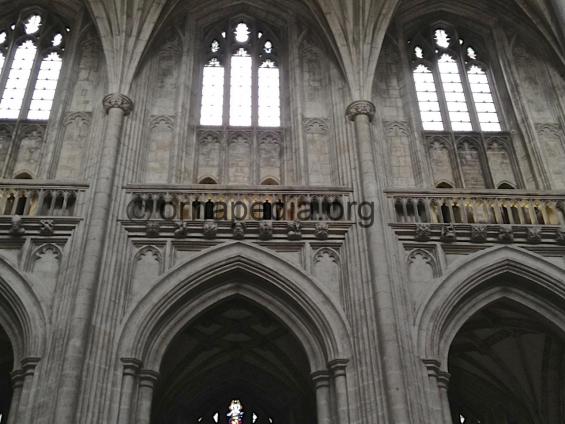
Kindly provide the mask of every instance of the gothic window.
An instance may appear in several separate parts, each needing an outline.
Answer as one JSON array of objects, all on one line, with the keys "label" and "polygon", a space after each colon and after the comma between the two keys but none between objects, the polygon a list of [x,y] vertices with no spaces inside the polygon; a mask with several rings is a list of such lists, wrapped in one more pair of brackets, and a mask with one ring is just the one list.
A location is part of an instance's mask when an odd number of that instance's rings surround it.
[{"label": "gothic window", "polygon": [[429,34],[420,34],[413,38],[409,43],[413,74],[423,128],[427,131],[480,132],[500,132],[502,128],[500,117],[493,95],[491,78],[488,67],[484,60],[484,50],[460,34],[453,28],[443,24],[432,26]]},{"label": "gothic window", "polygon": [[206,126],[257,127],[280,127],[280,79],[276,40],[268,32],[249,19],[237,19],[211,35],[205,42],[206,53],[202,76],[202,86],[200,116],[200,124]]},{"label": "gothic window", "polygon": [[44,12],[37,10],[22,12],[15,21],[0,23],[0,119],[13,120],[23,119],[40,121],[49,119],[61,68],[66,36],[69,29]]}]

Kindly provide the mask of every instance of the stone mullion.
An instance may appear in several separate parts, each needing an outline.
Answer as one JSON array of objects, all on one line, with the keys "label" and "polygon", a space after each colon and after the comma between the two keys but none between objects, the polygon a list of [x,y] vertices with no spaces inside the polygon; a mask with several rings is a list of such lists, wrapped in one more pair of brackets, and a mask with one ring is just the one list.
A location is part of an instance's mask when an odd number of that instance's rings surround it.
[{"label": "stone mullion", "polygon": [[[388,247],[385,240],[386,236],[383,229],[382,194],[381,182],[375,171],[375,158],[372,145],[371,124],[375,111],[374,105],[367,101],[356,101],[347,107],[347,115],[354,123],[359,159],[362,188],[362,192],[365,201],[375,202],[375,224],[367,229],[368,247],[370,251],[370,259],[371,277],[376,288],[377,327],[379,331],[380,345],[384,359],[385,379],[387,386],[397,388],[388,392],[388,398],[392,420],[397,424],[406,424],[410,422],[408,410],[409,406],[406,397],[406,388],[404,383],[402,357],[399,346],[400,340],[396,323],[395,312],[396,306],[393,301],[392,284],[386,259],[388,255]],[[383,258],[378,263],[376,258]]]},{"label": "stone mullion", "polygon": [[102,145],[102,150],[99,165],[99,173],[93,186],[92,206],[84,250],[84,258],[77,282],[78,286],[72,316],[70,330],[65,357],[65,363],[60,382],[60,389],[55,414],[55,422],[62,424],[76,422],[83,370],[86,366],[84,362],[87,346],[90,334],[89,329],[93,319],[92,314],[94,307],[103,261],[114,191],[114,185],[121,141],[122,128],[125,116],[131,112],[133,104],[129,98],[120,94],[109,94],[104,99],[104,107],[108,115],[106,131]]}]

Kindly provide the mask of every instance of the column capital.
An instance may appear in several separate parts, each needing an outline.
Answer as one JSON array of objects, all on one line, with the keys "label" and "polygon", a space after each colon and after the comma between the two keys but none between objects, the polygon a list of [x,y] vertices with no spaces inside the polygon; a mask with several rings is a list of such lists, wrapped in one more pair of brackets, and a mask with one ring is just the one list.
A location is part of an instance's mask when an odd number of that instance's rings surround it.
[{"label": "column capital", "polygon": [[124,370],[124,374],[136,374],[139,369],[140,369],[142,365],[141,361],[135,358],[120,358],[121,363],[122,362]]},{"label": "column capital", "polygon": [[23,370],[13,370],[10,375],[12,383],[12,387],[14,388],[23,386],[24,374]]},{"label": "column capital", "polygon": [[103,97],[103,106],[106,112],[113,108],[117,108],[121,109],[124,113],[124,115],[129,115],[133,109],[134,104],[132,100],[127,96],[122,94],[116,93],[112,93],[107,95]]},{"label": "column capital", "polygon": [[334,376],[341,376],[345,375],[345,371],[348,363],[349,363],[349,359],[337,359],[330,361],[328,364],[329,369],[330,369]]},{"label": "column capital", "polygon": [[448,388],[451,375],[449,372],[444,371],[440,371],[438,374],[437,379],[437,383],[439,388],[442,389],[447,390]]},{"label": "column capital", "polygon": [[357,115],[364,115],[368,116],[370,121],[372,121],[374,117],[376,110],[375,106],[372,102],[365,100],[359,100],[351,103],[346,109],[346,115],[349,120],[354,121]]},{"label": "column capital", "polygon": [[37,357],[26,357],[21,360],[22,369],[25,371],[30,370],[34,370],[40,361],[41,358]]},{"label": "column capital", "polygon": [[323,387],[328,387],[329,385],[330,373],[327,371],[321,370],[323,371],[317,371],[312,373],[311,376],[312,380],[314,383],[316,388]]},{"label": "column capital", "polygon": [[153,388],[156,383],[157,382],[159,377],[159,373],[155,371],[149,370],[140,370],[138,376],[139,376],[140,386],[144,386],[148,387]]}]

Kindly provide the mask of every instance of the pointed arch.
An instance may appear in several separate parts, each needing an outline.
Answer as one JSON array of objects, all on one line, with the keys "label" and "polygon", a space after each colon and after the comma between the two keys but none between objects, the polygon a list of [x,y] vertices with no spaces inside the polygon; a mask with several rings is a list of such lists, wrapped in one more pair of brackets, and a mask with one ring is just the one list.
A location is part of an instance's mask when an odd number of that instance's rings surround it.
[{"label": "pointed arch", "polygon": [[144,298],[131,307],[121,332],[119,352],[120,357],[130,357],[140,359],[147,369],[158,371],[164,352],[176,334],[202,312],[231,296],[240,296],[261,305],[268,305],[268,309],[290,329],[302,344],[307,354],[312,372],[325,369],[329,361],[349,358],[350,346],[346,320],[336,300],[317,282],[290,263],[281,259],[266,249],[243,242],[237,242],[206,250],[196,257],[172,270],[159,280]]},{"label": "pointed arch", "polygon": [[516,247],[503,246],[484,250],[472,257],[466,262],[453,270],[438,282],[418,311],[415,323],[415,327],[419,353],[422,359],[438,360],[445,369],[447,365],[447,359],[451,342],[463,324],[476,312],[497,300],[505,298],[518,303],[538,313],[565,334],[565,311],[563,307],[565,300],[565,272],[539,255]]},{"label": "pointed arch", "polygon": [[41,305],[40,298],[45,298],[46,294],[42,292],[37,293],[28,280],[11,264],[0,255],[0,326],[4,329],[10,340],[14,351],[14,369],[19,368],[22,360],[30,357],[41,358],[45,348],[47,328],[46,314]]}]

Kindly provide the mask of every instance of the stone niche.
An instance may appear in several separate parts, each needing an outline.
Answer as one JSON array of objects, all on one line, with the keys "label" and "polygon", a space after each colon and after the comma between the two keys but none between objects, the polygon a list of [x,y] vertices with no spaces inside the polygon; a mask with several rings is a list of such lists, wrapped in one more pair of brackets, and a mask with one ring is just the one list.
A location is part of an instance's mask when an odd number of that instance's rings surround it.
[{"label": "stone niche", "polygon": [[84,151],[89,135],[92,116],[90,112],[72,112],[65,115],[63,126],[63,137],[60,157],[56,174],[58,179],[74,179],[82,177]]},{"label": "stone niche", "polygon": [[14,175],[27,174],[32,177],[36,176],[38,171],[42,156],[42,151],[44,140],[45,127],[42,125],[29,125],[25,124],[19,134],[19,146],[15,162],[14,171]]},{"label": "stone niche", "polygon": [[251,147],[250,142],[251,134],[244,132],[239,132],[230,136],[228,144],[228,180],[230,184],[249,184],[251,180],[250,169],[251,171]]},{"label": "stone niche", "polygon": [[328,120],[321,118],[306,118],[303,123],[309,161],[309,168],[310,184],[315,185],[327,185],[331,182],[330,149],[330,134]]},{"label": "stone niche", "polygon": [[160,183],[168,181],[170,165],[170,154],[173,149],[174,133],[175,124],[173,116],[152,116],[149,122],[149,144],[147,154],[146,181],[152,183]]},{"label": "stone niche", "polygon": [[331,94],[328,89],[330,82],[329,70],[331,63],[325,55],[312,40],[305,40],[301,47],[302,94],[303,120],[303,133],[308,164],[309,184],[314,185],[330,185],[332,180],[331,163],[331,148],[332,142],[331,131],[328,118],[332,109],[327,106],[332,104]]}]

